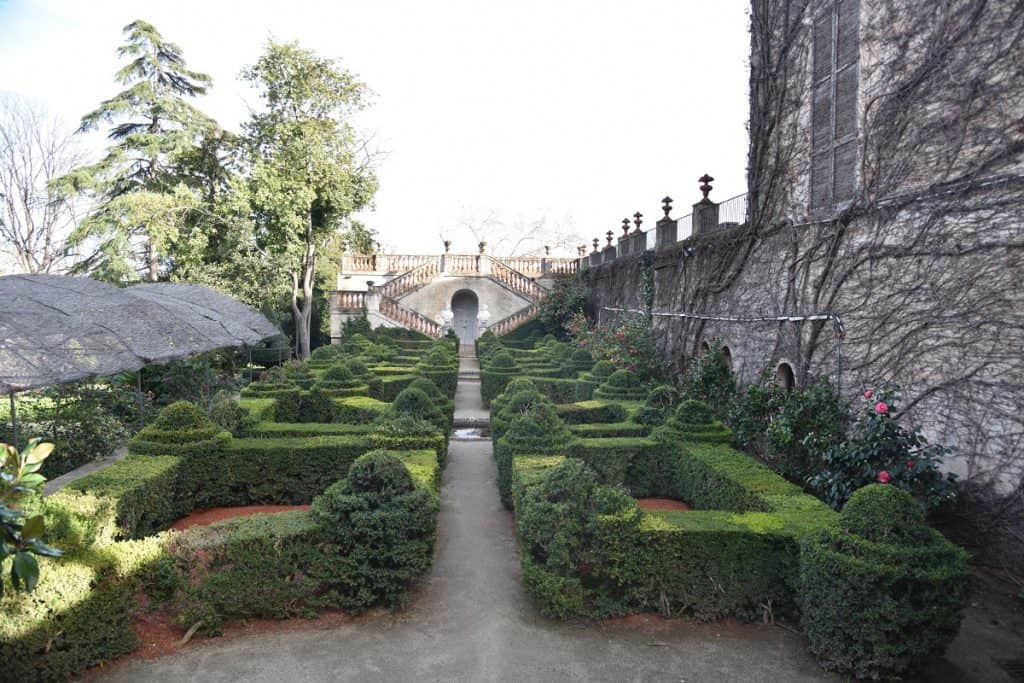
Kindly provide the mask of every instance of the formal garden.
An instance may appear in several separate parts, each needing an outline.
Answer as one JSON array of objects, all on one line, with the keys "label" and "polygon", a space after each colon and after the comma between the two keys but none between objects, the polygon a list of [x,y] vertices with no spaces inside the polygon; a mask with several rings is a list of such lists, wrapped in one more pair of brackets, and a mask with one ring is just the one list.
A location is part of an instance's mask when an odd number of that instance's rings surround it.
[{"label": "formal garden", "polygon": [[[11,446],[5,453],[3,503],[18,516],[5,520],[5,554],[14,553],[12,590],[6,590],[0,603],[0,650],[4,680],[64,680],[138,646],[137,619],[156,615],[185,629],[188,637],[217,634],[225,623],[247,619],[310,616],[331,608],[357,614],[377,606],[400,607],[432,563],[441,471],[444,467],[459,365],[453,338],[432,340],[404,330],[350,332],[342,344],[318,348],[308,361],[283,363],[258,372],[247,365],[230,374],[213,372],[219,382],[241,390],[210,392],[207,360],[201,360],[199,401],[174,400],[161,408],[128,441],[129,456],[104,469],[77,479],[49,497],[39,496],[46,461],[60,462],[59,450],[34,438],[20,453]],[[170,529],[193,512],[227,509],[224,520],[179,531]],[[123,382],[92,383],[107,405],[122,392]],[[239,516],[236,506],[292,506],[281,513]],[[43,394],[26,398],[48,409],[54,397]],[[128,408],[119,430],[127,432],[135,417]]]},{"label": "formal garden", "polygon": [[528,591],[545,615],[559,619],[600,618],[648,612],[703,621],[730,618],[799,627],[813,656],[826,669],[867,678],[901,677],[943,652],[957,633],[971,587],[967,554],[929,525],[927,516],[955,498],[955,481],[938,469],[946,451],[892,418],[899,392],[893,387],[865,388],[861,407],[846,407],[825,378],[800,391],[778,387],[767,373],[758,384],[739,390],[722,355],[714,348],[693,361],[682,377],[666,378],[655,359],[648,321],[640,317],[602,328],[566,311],[567,300],[554,296],[540,319],[500,339],[486,333],[477,342],[483,400],[490,406],[493,447],[501,502],[515,513],[522,577]]}]

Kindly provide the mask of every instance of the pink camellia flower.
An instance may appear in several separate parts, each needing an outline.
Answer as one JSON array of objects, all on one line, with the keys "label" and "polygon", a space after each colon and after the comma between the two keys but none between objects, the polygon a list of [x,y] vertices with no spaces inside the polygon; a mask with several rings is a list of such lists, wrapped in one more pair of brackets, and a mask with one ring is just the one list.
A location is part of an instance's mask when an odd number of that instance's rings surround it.
[{"label": "pink camellia flower", "polygon": [[875,405],[875,409],[877,413],[884,415],[889,411],[889,406],[884,402],[880,401]]},{"label": "pink camellia flower", "polygon": [[869,389],[865,391],[863,395],[865,399],[871,399],[874,395],[874,391]]},{"label": "pink camellia flower", "polygon": [[878,482],[885,484],[889,483],[890,477],[889,473],[885,470],[883,470],[878,473],[877,478]]},{"label": "pink camellia flower", "polygon": [[908,460],[906,464],[906,465],[908,469],[912,469],[914,465],[914,461],[912,460]]}]

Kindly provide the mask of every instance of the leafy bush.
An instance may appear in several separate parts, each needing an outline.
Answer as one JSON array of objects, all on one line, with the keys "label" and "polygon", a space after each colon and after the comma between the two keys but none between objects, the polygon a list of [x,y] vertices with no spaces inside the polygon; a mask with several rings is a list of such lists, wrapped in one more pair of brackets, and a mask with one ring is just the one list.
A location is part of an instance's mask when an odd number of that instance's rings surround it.
[{"label": "leafy bush", "polygon": [[244,436],[249,429],[256,425],[256,421],[248,410],[240,406],[238,401],[230,392],[220,391],[213,397],[208,413],[211,421],[222,430],[230,432],[232,436],[239,437]]},{"label": "leafy bush", "polygon": [[599,515],[629,510],[627,526],[638,526],[640,515],[636,503],[623,492],[599,486],[598,478],[591,469],[578,460],[568,459],[548,470],[536,484],[517,494],[517,529],[521,551],[524,583],[546,616],[565,618],[582,614],[594,616],[610,616],[621,613],[621,606],[615,598],[621,591],[607,571],[606,560],[600,548],[602,530],[597,520]]},{"label": "leafy bush", "polygon": [[942,461],[951,451],[942,445],[929,444],[919,428],[907,429],[892,416],[898,397],[896,390],[868,390],[864,392],[864,407],[842,441],[823,451],[821,471],[807,481],[817,495],[835,508],[840,508],[855,490],[873,482],[889,483],[910,492],[932,512],[956,499],[956,474],[941,472]]},{"label": "leafy bush", "polygon": [[811,649],[825,668],[865,678],[901,677],[931,657],[940,656],[959,629],[961,613],[969,598],[970,573],[966,553],[926,525],[920,505],[907,493],[891,486],[869,485],[853,493],[840,517],[840,528],[809,536],[802,541],[800,582],[802,610],[801,622]]},{"label": "leafy bush", "polygon": [[386,415],[374,422],[374,429],[368,436],[372,449],[400,451],[430,449],[435,452],[438,464],[444,464],[447,448],[447,441],[445,435],[439,431],[436,425],[428,421],[407,415],[396,416]]},{"label": "leafy bush", "polygon": [[643,406],[637,413],[635,419],[639,424],[654,426],[664,424],[679,401],[679,391],[670,385],[660,385],[651,391],[646,398]]},{"label": "leafy bush", "polygon": [[710,351],[691,359],[681,379],[681,394],[695,400],[705,403],[719,419],[726,419],[737,392],[735,379],[723,354],[720,345],[716,342],[712,346]]},{"label": "leafy bush", "polygon": [[593,399],[593,391],[608,378],[616,369],[615,365],[610,361],[606,360],[598,360],[592,367],[590,372],[581,373],[576,383],[575,392],[575,401],[588,401]]},{"label": "leafy bush", "polygon": [[557,278],[552,289],[545,296],[542,300],[539,307],[538,318],[548,330],[553,332],[561,338],[567,338],[568,334],[567,325],[575,316],[582,313],[588,295],[585,280],[577,274]]},{"label": "leafy bush", "polygon": [[563,455],[572,440],[571,434],[558,416],[555,406],[548,401],[532,401],[527,409],[512,414],[507,430],[497,441],[494,451],[498,471],[497,482],[503,504],[510,509],[512,505],[512,495],[511,486],[513,457],[520,455]]},{"label": "leafy bush", "polygon": [[377,604],[402,604],[407,598],[410,584],[428,569],[432,558],[438,500],[429,490],[414,488],[412,478],[399,459],[385,452],[375,451],[361,456],[353,465],[347,478],[331,486],[313,501],[313,516],[329,540],[320,551],[337,558],[333,576],[319,578],[339,594],[341,604],[347,609],[360,611]]},{"label": "leafy bush", "polygon": [[626,314],[613,323],[598,325],[591,325],[582,314],[578,314],[568,324],[570,335],[577,346],[590,352],[594,358],[610,360],[616,367],[629,370],[637,375],[642,382],[656,381],[663,376],[663,367],[658,358],[651,334],[651,318],[641,314]]},{"label": "leafy bush", "polygon": [[808,479],[821,471],[821,453],[840,442],[848,415],[833,386],[826,377],[817,380],[805,389],[787,390],[777,384],[769,372],[764,371],[757,382],[738,395],[729,414],[729,423],[734,429],[737,445],[756,454],[778,472],[790,480],[804,485]]}]

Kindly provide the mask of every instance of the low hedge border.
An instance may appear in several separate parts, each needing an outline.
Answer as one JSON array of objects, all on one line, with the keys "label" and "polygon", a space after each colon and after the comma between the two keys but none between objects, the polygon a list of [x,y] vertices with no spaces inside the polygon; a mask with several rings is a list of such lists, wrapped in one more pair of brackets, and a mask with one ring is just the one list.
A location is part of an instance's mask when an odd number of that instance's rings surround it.
[{"label": "low hedge border", "polygon": [[623,404],[604,400],[590,400],[559,405],[557,407],[558,416],[568,425],[578,425],[588,423],[617,423],[625,421],[627,414],[627,410]]}]

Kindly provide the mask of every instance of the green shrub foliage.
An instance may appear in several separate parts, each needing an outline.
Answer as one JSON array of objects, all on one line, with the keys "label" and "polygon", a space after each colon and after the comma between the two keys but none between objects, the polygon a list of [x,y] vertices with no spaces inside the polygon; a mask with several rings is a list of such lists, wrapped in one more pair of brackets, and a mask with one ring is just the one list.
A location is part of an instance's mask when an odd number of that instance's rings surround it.
[{"label": "green shrub foliage", "polygon": [[374,450],[354,462],[348,477],[330,487],[313,501],[313,515],[329,539],[322,551],[337,558],[332,569],[334,576],[320,578],[341,596],[341,604],[349,610],[360,611],[377,604],[401,604],[406,600],[411,583],[428,569],[431,563],[435,533],[434,521],[438,508],[436,496],[426,489],[415,489],[410,475],[401,462],[391,454]]},{"label": "green shrub foliage", "polygon": [[665,423],[679,402],[679,391],[670,385],[661,385],[652,390],[648,395],[642,408],[637,413],[635,419],[638,423],[651,426],[657,426]]},{"label": "green shrub foliage", "polygon": [[143,429],[129,441],[129,452],[151,455],[188,455],[205,456],[222,451],[231,440],[231,435],[212,422],[204,412],[192,403],[185,401],[178,401],[164,408],[154,422]]},{"label": "green shrub foliage", "polygon": [[965,552],[926,526],[920,505],[907,493],[892,486],[873,484],[856,491],[842,511],[839,528],[806,537],[801,546],[800,594],[802,605],[801,622],[812,652],[826,668],[862,678],[900,678],[931,657],[940,656],[959,629],[962,611],[969,598],[970,574]]},{"label": "green shrub foliage", "polygon": [[392,416],[399,417],[406,416],[427,421],[434,425],[438,431],[446,432],[448,427],[448,417],[442,413],[437,399],[432,398],[422,390],[411,386],[399,393],[391,407]]},{"label": "green shrub foliage", "polygon": [[580,460],[567,459],[547,472],[541,480],[519,497],[517,508],[517,527],[521,549],[524,581],[529,592],[538,602],[546,616],[566,618],[578,615],[609,616],[621,613],[620,589],[607,571],[606,559],[601,551],[598,515],[629,510],[625,525],[636,527],[640,514],[635,502],[624,492],[599,486],[598,476]]},{"label": "green shrub foliage", "polygon": [[255,426],[256,421],[248,411],[240,406],[237,399],[227,391],[219,391],[212,399],[209,410],[209,416],[212,422],[218,426],[221,430],[229,432],[236,437],[244,436],[248,430]]},{"label": "green shrub foliage", "polygon": [[529,407],[517,413],[511,418],[507,429],[497,441],[494,452],[498,468],[497,482],[502,501],[508,509],[512,507],[512,497],[511,486],[513,457],[517,455],[549,455],[564,454],[572,440],[572,436],[565,424],[559,419],[554,405],[548,401],[531,401]]}]

